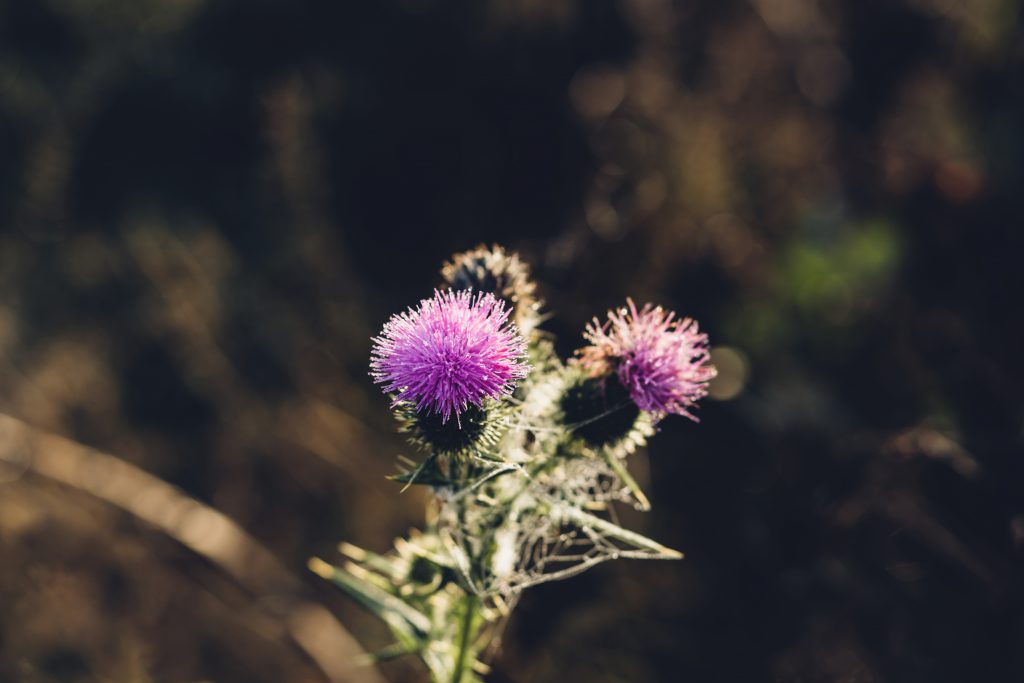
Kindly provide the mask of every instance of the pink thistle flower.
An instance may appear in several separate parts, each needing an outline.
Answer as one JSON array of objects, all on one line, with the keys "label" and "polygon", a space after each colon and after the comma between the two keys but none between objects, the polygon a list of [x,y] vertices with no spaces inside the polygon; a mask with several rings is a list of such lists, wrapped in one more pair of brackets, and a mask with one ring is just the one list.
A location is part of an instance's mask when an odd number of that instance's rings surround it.
[{"label": "pink thistle flower", "polygon": [[526,343],[513,323],[507,322],[512,309],[491,294],[475,293],[468,291],[435,291],[433,298],[422,300],[417,307],[391,317],[374,343],[371,355],[371,377],[388,393],[396,393],[393,403],[410,402],[420,411],[425,409],[442,415],[442,423],[446,423],[454,412],[456,419],[471,404],[479,406],[488,398],[496,398],[510,394],[516,382],[526,376],[529,369],[525,362]]},{"label": "pink thistle flower", "polygon": [[614,371],[632,399],[641,410],[657,414],[680,414],[697,421],[689,409],[707,394],[707,383],[718,373],[714,367],[706,364],[709,359],[707,335],[699,332],[696,321],[689,318],[676,318],[674,313],[648,304],[638,311],[633,301],[627,298],[628,309],[624,307],[609,312],[607,323],[601,324],[597,318],[587,326],[584,336],[591,344],[579,351],[581,364],[593,377]]}]

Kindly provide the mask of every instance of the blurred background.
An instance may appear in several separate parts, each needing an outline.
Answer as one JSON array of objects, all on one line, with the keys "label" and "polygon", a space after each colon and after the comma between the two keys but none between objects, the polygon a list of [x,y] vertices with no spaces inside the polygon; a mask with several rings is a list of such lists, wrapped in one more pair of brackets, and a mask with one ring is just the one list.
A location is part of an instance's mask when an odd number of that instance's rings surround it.
[{"label": "blurred background", "polygon": [[508,626],[491,682],[991,682],[1024,680],[1024,267],[1024,37],[1019,0],[476,0],[387,0],[359,3],[295,0],[2,0],[0,18],[0,681],[322,681],[415,682],[426,676],[414,659],[354,670],[351,657],[389,642],[384,627],[304,568],[311,554],[334,560],[340,539],[381,551],[423,517],[423,497],[383,479],[409,449],[394,432],[386,401],[367,378],[370,339],[388,316],[430,293],[444,258],[480,243],[504,243],[532,263],[563,355],[577,348],[585,321],[632,296],[696,316],[711,336],[720,373],[696,423],[673,419],[632,466],[652,495],[651,514],[625,512],[625,523],[688,554],[680,563],[617,562],[527,593]]}]

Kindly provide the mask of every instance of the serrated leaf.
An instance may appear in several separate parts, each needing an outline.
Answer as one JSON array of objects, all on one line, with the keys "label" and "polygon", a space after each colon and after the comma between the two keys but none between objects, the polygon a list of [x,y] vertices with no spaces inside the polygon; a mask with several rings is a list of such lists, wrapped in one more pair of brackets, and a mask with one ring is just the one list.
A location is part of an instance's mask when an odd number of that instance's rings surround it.
[{"label": "serrated leaf", "polygon": [[389,625],[402,645],[416,650],[431,630],[431,623],[428,617],[400,599],[376,586],[361,579],[341,568],[330,567],[331,571],[325,577],[366,607]]},{"label": "serrated leaf", "polygon": [[401,473],[386,477],[390,480],[405,484],[403,491],[411,485],[448,486],[452,483],[448,476],[437,468],[437,455],[431,454],[417,466],[414,471]]},{"label": "serrated leaf", "polygon": [[367,570],[371,570],[393,581],[397,579],[408,571],[408,562],[403,559],[381,555],[347,543],[340,543],[339,551]]},{"label": "serrated leaf", "polygon": [[683,559],[683,554],[635,532],[624,529],[613,523],[569,505],[559,504],[552,509],[552,515],[580,527],[587,527],[597,531],[604,536],[614,539],[638,549],[646,550],[656,554],[651,557],[657,557],[661,559]]},{"label": "serrated leaf", "polygon": [[375,652],[365,655],[365,660],[369,663],[377,663],[390,661],[402,656],[415,653],[417,650],[408,648],[396,643],[381,649]]},{"label": "serrated leaf", "polygon": [[606,462],[613,471],[627,487],[636,500],[640,509],[645,511],[650,510],[651,506],[648,499],[639,485],[628,471],[625,466],[622,460],[614,453],[610,449],[604,448],[601,452]]}]

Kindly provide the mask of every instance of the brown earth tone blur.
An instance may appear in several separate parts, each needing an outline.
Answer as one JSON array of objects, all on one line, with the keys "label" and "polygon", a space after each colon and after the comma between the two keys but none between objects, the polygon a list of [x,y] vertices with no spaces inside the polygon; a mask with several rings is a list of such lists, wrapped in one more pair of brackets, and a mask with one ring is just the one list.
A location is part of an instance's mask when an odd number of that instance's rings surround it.
[{"label": "brown earth tone blur", "polygon": [[1,0],[0,10],[0,682],[413,682],[426,679],[415,660],[358,668],[352,660],[389,642],[384,627],[304,568],[311,554],[334,560],[341,539],[380,551],[423,517],[423,497],[384,480],[408,448],[394,432],[386,401],[367,376],[370,339],[388,316],[430,294],[443,259],[480,243],[505,243],[533,265],[561,353],[573,352],[585,322],[632,295],[698,318],[711,337],[720,374],[696,424],[675,418],[630,465],[652,496],[652,513],[623,512],[627,524],[687,554],[681,563],[618,562],[527,593],[508,625],[491,682],[982,683],[1024,680],[1024,275],[1024,38],[1020,0],[774,0],[670,2],[666,0],[386,0],[358,3],[270,0]]}]

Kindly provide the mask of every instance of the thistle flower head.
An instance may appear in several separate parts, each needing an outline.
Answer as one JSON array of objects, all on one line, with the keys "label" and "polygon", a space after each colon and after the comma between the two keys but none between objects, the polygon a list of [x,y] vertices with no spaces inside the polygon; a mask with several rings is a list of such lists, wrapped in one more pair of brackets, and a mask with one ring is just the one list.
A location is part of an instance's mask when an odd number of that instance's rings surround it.
[{"label": "thistle flower head", "polygon": [[472,404],[480,407],[486,398],[497,398],[510,393],[516,382],[526,376],[528,369],[524,361],[526,344],[514,324],[508,322],[510,309],[492,295],[464,291],[435,291],[433,298],[423,299],[417,307],[393,316],[385,325],[380,336],[375,338],[371,356],[371,376],[386,392],[395,394],[394,403],[410,402],[419,411],[426,410],[439,414],[444,424],[455,414],[456,418]]},{"label": "thistle flower head", "polygon": [[674,413],[697,420],[688,410],[707,393],[707,384],[716,374],[715,368],[707,364],[709,356],[707,335],[699,332],[696,321],[688,318],[677,318],[674,313],[648,304],[639,311],[631,299],[627,299],[628,306],[609,313],[607,322],[602,324],[595,318],[583,335],[592,344],[579,351],[581,365],[594,377],[614,371],[632,399],[641,410],[655,414]]}]

